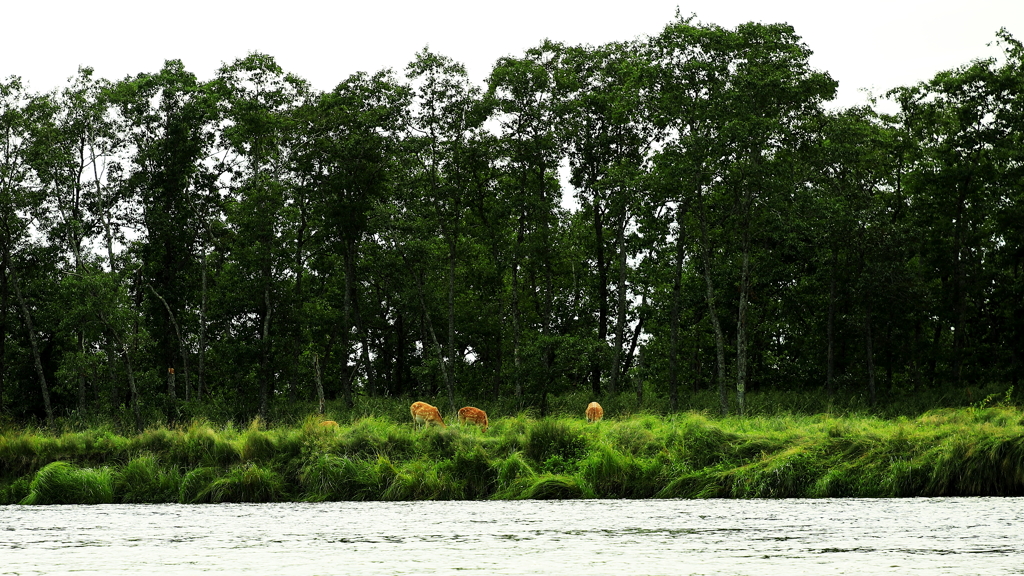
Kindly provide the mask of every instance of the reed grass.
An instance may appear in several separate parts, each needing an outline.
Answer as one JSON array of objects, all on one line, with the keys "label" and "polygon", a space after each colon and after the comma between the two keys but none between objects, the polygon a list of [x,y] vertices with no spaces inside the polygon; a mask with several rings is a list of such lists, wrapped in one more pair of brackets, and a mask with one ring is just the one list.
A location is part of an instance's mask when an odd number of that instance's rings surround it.
[{"label": "reed grass", "polygon": [[119,470],[115,477],[115,492],[119,501],[125,503],[159,503],[172,502],[176,500],[180,491],[182,476],[178,469],[161,465],[157,457],[150,455],[144,455],[131,460]]},{"label": "reed grass", "polygon": [[207,491],[210,503],[235,502],[274,502],[286,500],[286,487],[283,476],[276,470],[250,462],[233,467],[210,484]]},{"label": "reed grass", "polygon": [[171,428],[154,428],[126,437],[104,428],[55,434],[36,429],[5,431],[0,437],[0,504],[135,502],[262,502],[275,501],[568,498],[712,498],[883,497],[973,495],[1024,495],[1024,412],[1011,406],[932,410],[915,417],[882,418],[873,416],[776,414],[719,418],[698,411],[664,416],[643,413],[622,416],[612,413],[599,423],[587,424],[581,415],[540,418],[530,412],[492,419],[489,431],[458,425],[417,429],[394,409],[360,416],[337,427],[320,427],[321,416],[309,416],[293,425],[270,426],[258,420],[242,426],[198,420]]},{"label": "reed grass", "polygon": [[20,504],[105,504],[114,502],[114,476],[110,468],[90,469],[83,469],[63,461],[56,461],[45,466],[36,474],[31,483],[29,493]]},{"label": "reed grass", "polygon": [[310,460],[301,470],[298,478],[305,495],[304,499],[310,501],[357,501],[378,499],[384,485],[385,471],[390,469],[390,461],[382,457],[376,461],[356,460],[325,452]]},{"label": "reed grass", "polygon": [[178,502],[188,504],[208,503],[212,501],[211,494],[213,483],[220,477],[221,473],[219,469],[212,467],[200,467],[191,470],[184,474],[179,486],[178,498]]}]

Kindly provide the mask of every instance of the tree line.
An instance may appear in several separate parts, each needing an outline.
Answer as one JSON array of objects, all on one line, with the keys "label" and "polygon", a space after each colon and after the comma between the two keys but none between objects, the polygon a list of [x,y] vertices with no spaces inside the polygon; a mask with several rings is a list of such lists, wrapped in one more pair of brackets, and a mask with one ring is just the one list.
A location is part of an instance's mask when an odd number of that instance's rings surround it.
[{"label": "tree line", "polygon": [[551,41],[496,62],[485,85],[474,85],[460,63],[424,48],[404,70],[352,74],[330,91],[318,91],[259,52],[222,66],[211,80],[200,80],[175,59],[159,70],[111,82],[82,67],[62,89],[32,93],[17,76],[0,81],[0,411],[19,422],[72,414],[129,414],[138,428],[154,414],[170,418],[193,405],[216,404],[241,418],[266,414],[274,404],[339,400],[351,405],[356,395],[442,397],[452,412],[458,399],[512,399],[544,410],[549,395],[588,391],[594,398],[625,393],[665,397],[674,411],[696,390],[717,390],[721,411],[743,414],[748,390],[813,390],[862,394],[873,404],[888,394],[1017,384],[1024,354],[1024,46],[1003,29],[996,36],[1003,58],[978,60],[884,95],[899,111],[882,114],[878,105],[830,108],[838,82],[808,64],[811,51],[789,25],[748,23],[730,29],[679,16],[655,36],[597,46],[573,46]]}]

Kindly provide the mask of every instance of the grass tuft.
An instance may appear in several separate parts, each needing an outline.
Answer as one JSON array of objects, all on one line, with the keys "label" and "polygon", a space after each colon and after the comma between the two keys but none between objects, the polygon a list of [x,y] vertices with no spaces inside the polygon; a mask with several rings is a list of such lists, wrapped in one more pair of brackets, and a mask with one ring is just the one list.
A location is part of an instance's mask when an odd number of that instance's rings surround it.
[{"label": "grass tuft", "polygon": [[201,467],[192,470],[183,475],[182,479],[179,486],[178,498],[178,502],[185,504],[190,504],[207,503],[212,502],[211,495],[214,482],[220,477],[221,472],[218,468],[208,467]]},{"label": "grass tuft", "polygon": [[37,472],[31,483],[29,493],[20,503],[26,505],[59,504],[100,504],[114,502],[113,475],[109,468],[91,469],[81,469],[65,461],[57,461],[49,464]]},{"label": "grass tuft", "polygon": [[694,411],[663,417],[642,413],[627,418],[620,410],[596,425],[586,425],[582,416],[537,418],[529,412],[493,418],[487,434],[461,427],[415,429],[405,416],[408,408],[376,411],[388,403],[378,398],[360,415],[337,427],[320,427],[322,416],[294,417],[295,426],[269,426],[259,419],[241,429],[197,420],[182,427],[152,428],[127,438],[103,427],[81,431],[5,430],[0,439],[0,503],[175,502],[257,502],[274,501],[565,498],[732,497],[737,498],[949,496],[958,495],[1024,495],[1024,411],[1004,404],[929,411],[919,416],[884,419],[875,416],[762,412],[743,418],[718,418]]},{"label": "grass tuft", "polygon": [[543,419],[535,423],[526,430],[524,452],[525,456],[535,462],[542,463],[554,458],[558,461],[574,462],[587,454],[588,442],[581,429],[582,423],[552,419]]},{"label": "grass tuft", "polygon": [[522,494],[521,498],[540,500],[567,499],[594,498],[594,493],[575,477],[544,474],[537,478]]},{"label": "grass tuft", "polygon": [[182,476],[176,469],[171,469],[160,466],[156,457],[151,455],[145,455],[132,460],[122,468],[116,476],[115,492],[122,503],[163,503],[175,501],[179,495]]},{"label": "grass tuft", "polygon": [[211,503],[234,502],[254,502],[258,503],[275,502],[286,500],[285,484],[281,474],[270,468],[251,463],[236,465],[228,470],[226,474],[215,480],[209,485],[209,498]]},{"label": "grass tuft", "polygon": [[299,477],[299,482],[306,495],[304,499],[310,501],[358,501],[379,499],[382,484],[381,471],[377,462],[358,461],[330,454],[321,454],[302,468]]}]

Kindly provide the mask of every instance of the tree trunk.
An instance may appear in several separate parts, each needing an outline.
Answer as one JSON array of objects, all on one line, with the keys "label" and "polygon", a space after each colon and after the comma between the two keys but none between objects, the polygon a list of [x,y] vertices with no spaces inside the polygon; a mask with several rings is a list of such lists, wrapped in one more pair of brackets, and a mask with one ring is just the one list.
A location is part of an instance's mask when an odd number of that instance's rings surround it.
[{"label": "tree trunk", "polygon": [[325,401],[321,368],[318,355],[314,351],[313,356],[314,373],[318,404],[318,413],[322,415],[325,409]]},{"label": "tree trunk", "polygon": [[110,271],[111,273],[116,272],[113,246],[114,242],[111,227],[112,214],[110,214],[106,205],[99,170],[99,163],[94,144],[90,144],[89,147],[93,172],[93,181],[95,184],[97,197],[99,201],[100,215],[103,226],[105,243]]},{"label": "tree trunk", "polygon": [[362,362],[366,369],[367,383],[367,395],[373,397],[378,396],[378,391],[375,376],[369,354],[369,336],[367,331],[363,330],[361,342],[362,352]]},{"label": "tree trunk", "polygon": [[492,360],[493,364],[492,375],[492,400],[496,402],[500,397],[502,378],[502,366],[503,360],[502,347],[501,329],[499,326],[499,337]]},{"label": "tree trunk", "polygon": [[297,328],[291,342],[292,367],[289,371],[289,403],[294,404],[297,400],[300,359],[302,354],[302,342],[307,322],[304,304],[304,281],[306,232],[308,225],[307,202],[303,199],[298,202],[300,211],[300,221],[296,233],[295,248],[296,276],[294,290],[294,298],[297,321]]},{"label": "tree trunk", "polygon": [[122,341],[120,345],[126,368],[131,397],[131,405],[135,421],[136,431],[141,432],[143,425],[139,400],[139,397],[128,347]]},{"label": "tree trunk", "polygon": [[[84,415],[85,411],[86,397],[86,379],[84,371],[79,370],[77,391],[78,401],[78,409],[79,413]],[[77,337],[79,354],[80,353],[83,359],[86,357],[84,332],[79,329]]]},{"label": "tree trunk", "polygon": [[[623,364],[622,373],[624,378],[628,375],[634,361],[639,338],[642,332],[646,317],[646,306],[647,304],[646,293],[642,297],[641,307],[642,311],[634,328],[631,340],[629,351]],[[643,383],[642,379],[638,378],[636,384],[637,402],[639,407],[643,400]]]},{"label": "tree trunk", "polygon": [[448,348],[447,353],[449,368],[447,376],[448,380],[448,394],[452,412],[456,412],[453,393],[456,368],[456,342],[455,319],[455,284],[457,239],[453,231],[452,237],[449,241],[448,292],[447,296],[448,310]]},{"label": "tree trunk", "polygon": [[591,376],[591,384],[593,397],[599,397],[601,393],[601,362],[607,338],[609,309],[608,300],[608,279],[607,264],[605,260],[602,212],[595,193],[594,198],[593,215],[595,240],[596,262],[598,277],[598,340],[597,357],[592,361]]},{"label": "tree trunk", "polygon": [[962,378],[966,332],[966,319],[967,299],[966,274],[963,254],[964,254],[963,226],[966,198],[966,189],[969,184],[962,184],[959,188],[954,226],[953,243],[953,265],[954,307],[955,321],[953,335],[953,354],[952,377],[959,388],[962,384]]},{"label": "tree trunk", "polygon": [[443,356],[442,349],[432,323],[429,318],[428,310],[425,304],[423,280],[423,274],[421,271],[417,276],[418,280],[419,296],[420,301],[425,323],[434,345],[437,354],[438,360],[446,385],[446,390],[451,412],[455,413],[455,404],[454,400],[452,382],[449,371],[446,367]]},{"label": "tree trunk", "polygon": [[405,355],[406,341],[406,332],[404,314],[399,310],[395,324],[396,336],[396,358],[394,364],[394,395],[401,395],[405,393],[405,380],[404,380],[406,361]]},{"label": "tree trunk", "polygon": [[745,396],[748,365],[747,354],[746,320],[749,297],[749,240],[748,233],[744,231],[743,240],[741,267],[740,294],[738,308],[737,331],[737,374],[736,389],[738,414],[742,417],[745,413]]},{"label": "tree trunk", "polygon": [[703,271],[706,287],[706,298],[709,309],[709,316],[715,337],[716,345],[717,375],[721,415],[726,415],[729,411],[726,393],[726,378],[724,345],[724,337],[719,320],[715,303],[715,290],[711,273],[710,250],[705,222],[701,216],[700,223],[701,230],[700,245]]},{"label": "tree trunk", "polygon": [[513,350],[514,372],[513,378],[515,382],[515,396],[521,403],[523,396],[521,361],[520,347],[521,337],[521,323],[519,305],[519,251],[522,245],[523,237],[523,229],[522,222],[520,222],[513,256],[512,275],[512,294],[511,311],[513,326]]},{"label": "tree trunk", "polygon": [[681,298],[681,280],[684,248],[683,207],[677,206],[677,232],[675,262],[674,268],[670,320],[670,347],[668,360],[669,372],[669,384],[670,412],[678,411],[679,401],[678,387],[679,379],[679,359],[680,341],[679,334]]},{"label": "tree trunk", "polygon": [[112,346],[107,346],[103,350],[107,358],[107,366],[110,380],[109,397],[109,413],[116,414],[122,403],[121,393],[118,388],[117,384],[118,378],[115,371],[116,361],[116,356]]},{"label": "tree trunk", "polygon": [[[345,267],[345,291],[343,313],[343,323],[342,328],[343,336],[341,349],[344,355],[343,366],[348,366],[353,320],[353,309],[355,297],[355,242],[352,238],[346,242],[346,248],[344,257]],[[352,377],[345,377],[343,383],[343,395],[346,406],[350,408],[354,406],[352,384]]]},{"label": "tree trunk", "polygon": [[20,290],[20,282],[13,265],[10,269],[16,297],[18,301],[28,330],[35,368],[39,382],[48,424],[53,425],[53,411],[51,405],[49,392],[41,360],[38,343],[32,320],[31,313],[24,299]]},{"label": "tree trunk", "polygon": [[833,250],[832,259],[832,268],[830,276],[829,297],[829,301],[827,321],[827,356],[826,379],[826,388],[829,399],[834,398],[835,394],[834,373],[834,342],[835,304],[836,278],[837,270],[835,253]]},{"label": "tree trunk", "polygon": [[7,365],[6,358],[6,346],[7,340],[6,336],[9,332],[9,318],[8,314],[10,302],[8,273],[9,265],[9,254],[6,245],[0,265],[0,410],[4,409],[5,402]]},{"label": "tree trunk", "polygon": [[104,313],[100,310],[99,315],[99,319],[109,332],[111,339],[118,347],[124,362],[129,383],[130,397],[130,402],[135,421],[135,427],[137,432],[142,430],[143,426],[138,390],[134,376],[129,347],[119,335]]},{"label": "tree trunk", "polygon": [[872,309],[870,300],[867,300],[864,322],[866,362],[867,369],[869,398],[870,406],[874,407],[876,403],[875,369],[873,359],[872,326]]},{"label": "tree trunk", "polygon": [[267,278],[264,285],[264,310],[261,337],[261,349],[259,396],[259,417],[266,422],[271,382],[271,354],[270,331],[272,311],[269,278]]},{"label": "tree trunk", "polygon": [[168,367],[167,382],[168,395],[172,403],[172,405],[176,403],[176,376],[174,367]]},{"label": "tree trunk", "polygon": [[[175,332],[179,345],[179,351],[183,364],[183,373],[185,382],[186,400],[189,398],[189,370],[187,350],[181,329],[176,320],[176,316],[171,309],[168,303],[155,289],[152,285],[147,283],[150,290],[162,303],[167,313]],[[168,395],[174,403],[176,400],[175,382],[173,376],[175,374],[173,366],[168,368]]]},{"label": "tree trunk", "polygon": [[205,369],[206,335],[206,317],[208,302],[207,273],[207,256],[204,249],[203,259],[201,273],[201,298],[199,324],[199,352],[198,356],[196,401],[201,401],[203,396],[204,389]]},{"label": "tree trunk", "polygon": [[624,235],[628,217],[624,213],[622,222],[616,229],[616,243],[618,248],[619,272],[618,283],[616,328],[613,352],[613,358],[609,383],[609,393],[615,395],[618,390],[618,382],[621,375],[621,362],[624,343],[624,337],[626,320],[627,294],[626,278],[627,264],[627,253]]},{"label": "tree trunk", "polygon": [[553,307],[554,299],[553,273],[551,260],[551,252],[550,229],[548,219],[544,218],[542,229],[544,250],[543,255],[543,260],[545,287],[545,300],[542,331],[544,343],[544,368],[541,413],[546,417],[548,408],[547,397],[554,381],[555,350],[552,332],[554,321]]}]

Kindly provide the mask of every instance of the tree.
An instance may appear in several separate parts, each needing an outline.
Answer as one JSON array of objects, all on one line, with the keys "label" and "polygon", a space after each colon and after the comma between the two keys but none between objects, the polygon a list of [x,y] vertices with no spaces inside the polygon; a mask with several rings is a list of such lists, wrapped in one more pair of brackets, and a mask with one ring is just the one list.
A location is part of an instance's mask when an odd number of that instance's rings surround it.
[{"label": "tree", "polygon": [[[233,230],[231,281],[241,298],[234,322],[258,343],[256,378],[258,385],[258,414],[266,418],[268,400],[275,387],[277,367],[274,362],[275,311],[284,312],[278,307],[283,301],[280,283],[286,273],[283,250],[284,209],[287,203],[286,166],[283,150],[291,112],[308,90],[306,83],[294,75],[286,74],[269,55],[254,53],[220,69],[213,87],[219,95],[224,122],[221,128],[222,146],[232,154],[230,165],[230,187],[236,198],[228,203],[227,218]],[[249,314],[255,315],[255,323],[250,323]]]},{"label": "tree", "polygon": [[[649,73],[637,43],[614,43],[596,48],[575,48],[566,67],[571,69],[574,90],[566,111],[563,131],[569,153],[571,181],[578,191],[577,197],[584,210],[592,214],[594,255],[597,288],[598,344],[601,350],[607,347],[610,302],[609,293],[611,263],[607,255],[609,248],[614,255],[617,270],[614,343],[611,348],[608,393],[615,394],[618,390],[618,383],[623,373],[624,346],[629,304],[627,280],[629,251],[627,236],[640,210],[640,202],[646,194],[645,183],[648,162],[655,139],[655,131],[641,104]],[[595,396],[601,392],[601,361],[594,361],[591,373],[591,387]],[[609,227],[613,236],[610,248],[605,237]]]},{"label": "tree", "polygon": [[[981,367],[1001,365],[990,360],[999,357],[1004,336],[1012,331],[994,330],[992,319],[1015,307],[1018,300],[1003,290],[998,296],[1008,298],[1009,308],[1005,308],[995,292],[999,256],[1008,257],[1012,269],[1018,245],[1013,216],[1017,203],[1015,180],[1019,175],[1020,59],[1021,45],[1003,30],[998,37],[1007,47],[1005,64],[998,65],[994,59],[979,60],[956,69],[940,72],[932,80],[894,90],[889,95],[901,105],[897,119],[919,147],[909,161],[906,178],[906,191],[923,244],[921,257],[932,277],[939,282],[939,306],[935,311],[933,360],[945,365],[949,379],[959,387],[987,379]],[[1014,285],[1016,273],[1011,272],[1005,285]]]},{"label": "tree", "polygon": [[[358,73],[351,76],[329,93],[318,95],[296,111],[298,130],[291,157],[297,183],[297,198],[309,198],[308,214],[304,204],[296,204],[300,214],[299,227],[295,234],[297,254],[303,254],[305,237],[330,252],[342,254],[343,267],[339,274],[329,268],[324,272],[344,279],[344,290],[340,348],[343,352],[343,366],[348,366],[352,338],[360,339],[361,358],[357,358],[350,373],[342,375],[342,390],[347,404],[352,405],[352,382],[360,364],[373,384],[374,380],[370,359],[370,333],[360,294],[363,244],[375,232],[374,215],[381,205],[389,202],[398,170],[399,138],[408,123],[409,89],[397,82],[389,69],[373,74]],[[296,300],[299,307],[304,304],[303,279],[303,256],[296,256]],[[333,331],[326,340],[332,344],[326,347],[314,346],[313,354],[327,365],[335,337]],[[300,320],[302,333],[310,328],[304,314]],[[368,393],[375,394],[375,387],[371,385]]]},{"label": "tree", "polygon": [[[9,393],[7,389],[8,360],[7,355],[7,334],[13,331],[9,313],[13,289],[20,289],[12,280],[16,274],[13,257],[19,246],[27,239],[29,230],[26,211],[31,202],[31,184],[33,175],[26,156],[30,134],[30,115],[26,110],[31,101],[19,77],[10,77],[0,83],[0,268],[2,272],[0,279],[0,355],[0,407],[5,406],[5,398]],[[44,377],[41,382],[48,417],[52,417],[52,410],[49,405],[48,393]]]},{"label": "tree", "polygon": [[[500,131],[498,147],[503,170],[499,177],[512,222],[510,313],[512,328],[513,377],[516,382],[515,396],[523,399],[527,371],[524,362],[525,339],[533,331],[543,363],[540,386],[542,413],[553,374],[555,347],[553,331],[555,294],[554,289],[553,251],[561,193],[557,175],[562,149],[556,128],[564,98],[559,76],[565,49],[557,43],[547,42],[528,51],[523,58],[506,57],[499,60],[492,70],[488,83]],[[528,299],[532,295],[535,322],[529,322]],[[529,330],[531,323],[536,331]]]},{"label": "tree", "polygon": [[199,247],[206,236],[208,205],[215,183],[215,174],[208,162],[214,140],[213,125],[216,111],[212,94],[177,60],[166,62],[160,73],[139,75],[122,81],[115,87],[112,96],[127,124],[126,134],[135,149],[125,182],[141,210],[141,221],[144,240],[136,244],[141,267],[140,279],[145,285],[146,319],[156,343],[156,365],[168,368],[168,395],[173,404],[176,399],[175,374],[183,374],[186,400],[191,395],[189,358],[191,354],[186,329],[196,324],[186,321],[197,306],[195,300],[199,289]]},{"label": "tree", "polygon": [[470,84],[464,66],[424,48],[407,68],[407,75],[414,83],[415,107],[412,117],[412,129],[416,135],[408,139],[415,162],[411,184],[421,197],[417,207],[427,229],[421,231],[435,230],[444,243],[447,254],[447,328],[446,363],[442,359],[441,345],[430,321],[424,292],[425,270],[419,269],[419,295],[426,325],[437,352],[445,380],[450,409],[455,412],[454,393],[457,365],[456,320],[456,274],[460,245],[468,203],[466,195],[474,180],[472,173],[477,156],[474,148],[488,114],[479,89]]}]

